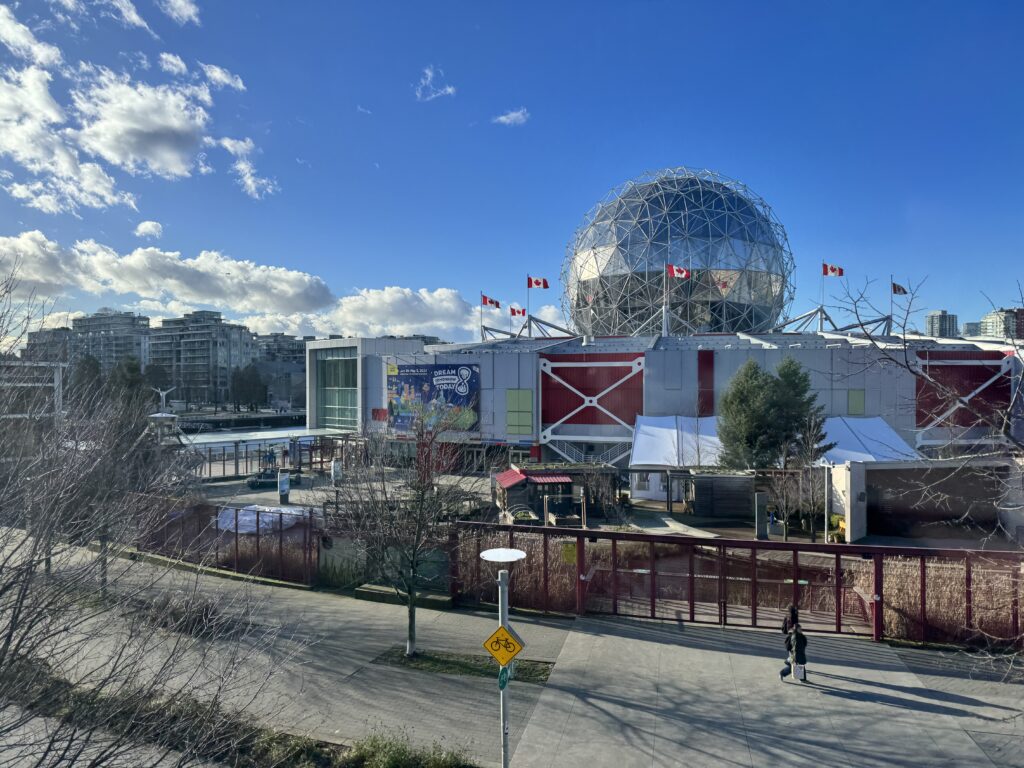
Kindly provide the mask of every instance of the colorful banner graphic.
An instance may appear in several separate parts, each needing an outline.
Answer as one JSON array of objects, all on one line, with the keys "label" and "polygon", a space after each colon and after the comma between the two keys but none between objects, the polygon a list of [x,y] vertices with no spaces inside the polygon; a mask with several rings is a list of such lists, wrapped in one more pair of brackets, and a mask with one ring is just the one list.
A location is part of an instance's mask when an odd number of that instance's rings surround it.
[{"label": "colorful banner graphic", "polygon": [[417,417],[426,418],[428,427],[433,428],[444,420],[446,429],[457,431],[476,431],[479,426],[479,406],[480,370],[478,365],[397,365],[389,364],[387,370],[388,402],[388,422],[395,431],[411,431]]}]

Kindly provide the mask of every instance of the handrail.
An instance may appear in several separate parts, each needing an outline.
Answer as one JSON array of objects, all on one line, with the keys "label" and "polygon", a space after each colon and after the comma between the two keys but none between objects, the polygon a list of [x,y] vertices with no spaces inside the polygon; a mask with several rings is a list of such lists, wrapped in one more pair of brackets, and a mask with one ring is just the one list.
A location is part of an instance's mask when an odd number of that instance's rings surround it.
[{"label": "handrail", "polygon": [[870,545],[767,541],[763,540],[716,538],[712,539],[681,535],[667,535],[549,526],[513,525],[461,520],[456,523],[457,528],[489,530],[548,536],[642,542],[659,544],[694,545],[734,548],[814,553],[853,556],[868,556],[881,555],[911,557],[934,557],[958,559],[978,557],[1024,563],[1024,552],[976,549],[951,549]]}]

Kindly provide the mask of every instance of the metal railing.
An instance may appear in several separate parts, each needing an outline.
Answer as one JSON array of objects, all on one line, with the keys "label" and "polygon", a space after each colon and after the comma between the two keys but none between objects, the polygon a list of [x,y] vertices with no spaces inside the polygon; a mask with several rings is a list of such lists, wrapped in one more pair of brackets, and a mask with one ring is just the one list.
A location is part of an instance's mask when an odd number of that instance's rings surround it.
[{"label": "metal railing", "polygon": [[1024,555],[1020,551],[955,550],[689,537],[567,528],[459,522],[450,538],[452,595],[463,600],[493,601],[493,574],[484,573],[478,552],[496,545],[525,549],[528,558],[512,567],[512,607],[583,614],[606,614],[778,629],[790,603],[800,607],[802,624],[809,630],[870,635],[876,641],[884,638],[953,643],[991,642],[1015,644],[1020,642],[1021,577]]}]

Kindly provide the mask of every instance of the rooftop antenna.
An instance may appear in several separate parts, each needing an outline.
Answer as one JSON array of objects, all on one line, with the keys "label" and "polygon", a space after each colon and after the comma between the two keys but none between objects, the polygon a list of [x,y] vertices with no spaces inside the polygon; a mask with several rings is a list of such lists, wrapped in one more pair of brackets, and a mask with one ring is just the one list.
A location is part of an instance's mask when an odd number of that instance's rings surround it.
[{"label": "rooftop antenna", "polygon": [[176,387],[171,387],[170,389],[164,390],[154,387],[150,387],[152,390],[160,395],[160,404],[161,412],[167,412],[166,397],[167,395],[176,389]]}]

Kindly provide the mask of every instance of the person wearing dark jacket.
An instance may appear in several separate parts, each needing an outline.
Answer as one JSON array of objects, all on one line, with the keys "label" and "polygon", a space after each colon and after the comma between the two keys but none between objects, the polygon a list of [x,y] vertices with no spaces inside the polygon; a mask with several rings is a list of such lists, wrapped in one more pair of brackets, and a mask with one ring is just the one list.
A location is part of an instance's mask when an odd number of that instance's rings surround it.
[{"label": "person wearing dark jacket", "polygon": [[794,604],[790,604],[787,610],[787,614],[782,624],[782,633],[787,635],[792,631],[793,627],[799,624],[799,614],[797,606]]},{"label": "person wearing dark jacket", "polygon": [[[795,624],[786,638],[785,645],[788,654],[786,666],[779,672],[780,680],[784,681],[785,677],[793,672],[793,664],[804,666],[806,665],[806,657],[807,637],[803,634],[799,624]],[[806,682],[806,668],[805,670],[801,682]]]}]

